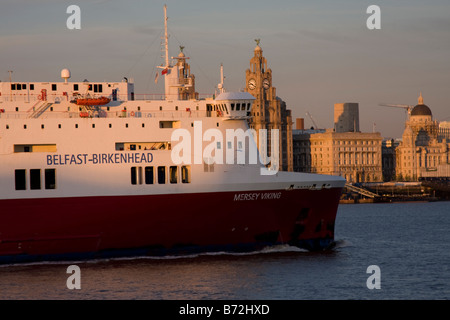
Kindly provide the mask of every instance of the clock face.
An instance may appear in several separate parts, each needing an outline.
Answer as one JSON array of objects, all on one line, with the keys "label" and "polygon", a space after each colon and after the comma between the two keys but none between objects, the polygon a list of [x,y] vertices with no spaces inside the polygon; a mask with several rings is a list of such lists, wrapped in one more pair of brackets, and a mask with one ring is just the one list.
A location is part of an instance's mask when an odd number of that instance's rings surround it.
[{"label": "clock face", "polygon": [[252,90],[256,88],[256,81],[254,79],[250,79],[248,83],[249,90],[250,89]]},{"label": "clock face", "polygon": [[270,87],[270,83],[268,79],[264,79],[263,84],[264,89],[268,89]]}]

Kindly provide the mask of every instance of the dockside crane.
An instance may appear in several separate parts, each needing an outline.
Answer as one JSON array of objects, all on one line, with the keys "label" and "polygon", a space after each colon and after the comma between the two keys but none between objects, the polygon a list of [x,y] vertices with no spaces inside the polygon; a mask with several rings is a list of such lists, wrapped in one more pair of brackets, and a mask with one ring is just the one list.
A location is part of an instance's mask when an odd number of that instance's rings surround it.
[{"label": "dockside crane", "polygon": [[379,106],[393,107],[397,108],[401,108],[405,109],[405,110],[407,114],[407,119],[408,121],[411,114],[411,112],[414,107],[415,106],[403,104],[390,104],[380,103]]},{"label": "dockside crane", "polygon": [[311,114],[307,111],[306,114],[310,119],[312,121],[314,128],[315,129],[319,129],[319,128],[315,122]]}]

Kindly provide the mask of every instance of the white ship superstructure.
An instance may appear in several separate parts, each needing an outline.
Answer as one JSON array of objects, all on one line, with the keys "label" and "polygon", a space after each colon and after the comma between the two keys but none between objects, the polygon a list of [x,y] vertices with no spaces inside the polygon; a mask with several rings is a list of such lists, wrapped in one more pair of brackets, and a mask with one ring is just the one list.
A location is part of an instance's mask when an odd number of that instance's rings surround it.
[{"label": "white ship superstructure", "polygon": [[[282,172],[264,175],[261,170],[267,168],[261,163],[249,163],[251,147],[255,142],[249,137],[242,141],[228,134],[232,132],[248,132],[247,123],[254,97],[248,93],[223,91],[216,97],[200,99],[195,90],[195,79],[183,51],[170,62],[166,51],[166,64],[161,69],[165,82],[165,93],[150,100],[135,94],[133,81],[126,79],[117,82],[69,81],[71,75],[68,69],[61,70],[62,82],[29,82],[13,81],[0,83],[0,207],[0,261],[26,261],[59,257],[69,254],[112,255],[130,251],[137,254],[151,254],[179,248],[201,249],[247,247],[280,243],[289,243],[313,249],[328,247],[333,241],[334,223],[339,196],[345,180],[339,177]],[[183,150],[184,163],[175,163],[173,154],[179,141],[172,141],[174,132],[180,129],[189,134],[192,148]],[[223,163],[213,161],[203,154],[211,146],[222,155]],[[210,130],[215,138],[206,134]]]}]

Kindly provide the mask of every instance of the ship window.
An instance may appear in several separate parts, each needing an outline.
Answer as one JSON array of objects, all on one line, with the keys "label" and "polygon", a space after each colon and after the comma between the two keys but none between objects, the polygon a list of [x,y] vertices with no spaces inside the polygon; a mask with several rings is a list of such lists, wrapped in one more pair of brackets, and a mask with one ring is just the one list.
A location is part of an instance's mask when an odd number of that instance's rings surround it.
[{"label": "ship window", "polygon": [[170,165],[169,170],[170,183],[175,184],[178,182],[178,167],[176,166],[171,166]]},{"label": "ship window", "polygon": [[94,84],[94,92],[102,92],[102,84]]},{"label": "ship window", "polygon": [[26,170],[24,169],[16,169],[15,172],[15,189],[18,190],[26,190]]},{"label": "ship window", "polygon": [[138,184],[142,184],[142,167],[131,167],[131,184],[134,185]]},{"label": "ship window", "polygon": [[141,184],[143,183],[142,179],[143,171],[142,167],[138,167],[138,183]]},{"label": "ship window", "polygon": [[190,166],[182,166],[181,169],[181,175],[182,183],[190,183],[191,181],[191,175]]},{"label": "ship window", "polygon": [[32,190],[36,190],[41,189],[41,170],[39,169],[30,169],[30,189]]},{"label": "ship window", "polygon": [[147,166],[149,167],[145,167],[145,184],[153,184],[154,182],[154,167],[152,166]]},{"label": "ship window", "polygon": [[204,158],[204,172],[214,172],[214,160],[211,158]]},{"label": "ship window", "polygon": [[181,128],[181,122],[179,121],[159,121],[159,127],[162,128]]},{"label": "ship window", "polygon": [[42,145],[37,144],[35,145],[14,145],[14,153],[27,152],[56,152],[56,144],[50,144],[46,145],[42,144]]},{"label": "ship window", "polygon": [[136,185],[137,183],[137,172],[136,167],[131,167],[131,183],[132,185]]},{"label": "ship window", "polygon": [[52,84],[52,91],[57,91],[57,84]]},{"label": "ship window", "polygon": [[30,84],[30,90],[34,90],[34,84]]},{"label": "ship window", "polygon": [[165,184],[166,176],[166,168],[163,166],[159,166],[158,169],[158,183],[161,184]]},{"label": "ship window", "polygon": [[45,169],[45,189],[56,189],[56,169]]}]

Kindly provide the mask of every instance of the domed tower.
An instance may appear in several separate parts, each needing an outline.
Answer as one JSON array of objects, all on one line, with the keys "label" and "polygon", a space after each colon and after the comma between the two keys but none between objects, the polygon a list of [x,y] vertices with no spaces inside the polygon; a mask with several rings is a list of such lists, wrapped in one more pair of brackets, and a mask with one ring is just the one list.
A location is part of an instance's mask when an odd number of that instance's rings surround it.
[{"label": "domed tower", "polygon": [[426,146],[432,140],[437,138],[438,130],[438,126],[437,122],[432,120],[432,113],[429,107],[425,105],[421,92],[418,99],[418,103],[411,111],[410,119],[407,123],[407,127],[410,127],[414,133],[416,146]]},{"label": "domed tower", "polygon": [[[416,180],[423,175],[423,170],[428,170],[430,161],[430,150],[435,148],[438,144],[438,125],[437,121],[433,121],[431,109],[425,104],[421,92],[418,99],[418,104],[411,110],[409,119],[407,119],[402,141],[397,149],[397,175],[407,180]],[[435,156],[435,152],[431,152],[434,156]]]},{"label": "domed tower", "polygon": [[432,120],[432,113],[430,109],[427,105],[424,104],[422,95],[420,92],[420,95],[418,99],[418,104],[413,108],[410,115],[417,118],[414,119],[418,119],[417,117],[426,117],[426,119]]},{"label": "domed tower", "polygon": [[[272,70],[268,67],[266,58],[263,55],[263,51],[260,45],[260,39],[255,39],[256,45],[254,51],[254,55],[250,60],[250,68],[246,70],[246,86],[245,91],[249,93],[255,97],[249,121],[249,126],[257,131],[266,129],[269,137],[271,129],[279,130],[279,148],[280,150],[279,155],[281,170],[286,171],[293,171],[292,125],[292,121],[291,110],[287,109],[286,104],[283,100],[276,96],[276,89],[273,85],[272,80]],[[269,138],[267,148],[271,151],[271,143]]]}]

